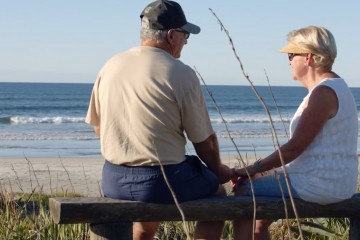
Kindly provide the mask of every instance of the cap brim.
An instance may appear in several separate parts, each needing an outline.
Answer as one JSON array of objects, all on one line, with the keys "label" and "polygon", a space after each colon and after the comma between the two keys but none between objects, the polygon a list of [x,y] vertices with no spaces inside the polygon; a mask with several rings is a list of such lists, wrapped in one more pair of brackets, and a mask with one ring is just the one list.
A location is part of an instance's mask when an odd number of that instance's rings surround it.
[{"label": "cap brim", "polygon": [[187,23],[183,26],[181,28],[186,31],[192,34],[196,34],[200,33],[200,29],[201,31],[200,27],[194,24],[187,22],[189,23]]},{"label": "cap brim", "polygon": [[288,44],[279,50],[279,52],[286,53],[295,53],[300,54],[307,53],[309,52],[305,50],[292,43],[288,43]]}]

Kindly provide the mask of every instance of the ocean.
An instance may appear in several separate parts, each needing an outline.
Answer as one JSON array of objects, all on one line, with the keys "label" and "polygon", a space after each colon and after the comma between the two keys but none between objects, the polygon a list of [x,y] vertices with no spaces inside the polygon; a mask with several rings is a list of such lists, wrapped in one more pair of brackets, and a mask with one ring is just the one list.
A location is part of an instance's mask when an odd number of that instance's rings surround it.
[{"label": "ocean", "polygon": [[[57,157],[100,156],[99,141],[91,127],[84,122],[93,84],[47,83],[10,83],[0,82],[0,157]],[[275,150],[270,119],[262,104],[249,86],[208,86],[208,91],[203,85],[203,90],[206,100],[211,120],[218,137],[221,154],[236,154],[239,150],[242,156],[266,155]],[[302,87],[282,87],[274,86],[270,88],[266,86],[260,86],[256,88],[269,110],[276,132],[280,144],[285,143],[288,138],[288,129],[290,120],[308,90]],[[352,88],[359,112],[360,103],[360,88]],[[187,146],[187,154],[195,154],[190,142]]]}]

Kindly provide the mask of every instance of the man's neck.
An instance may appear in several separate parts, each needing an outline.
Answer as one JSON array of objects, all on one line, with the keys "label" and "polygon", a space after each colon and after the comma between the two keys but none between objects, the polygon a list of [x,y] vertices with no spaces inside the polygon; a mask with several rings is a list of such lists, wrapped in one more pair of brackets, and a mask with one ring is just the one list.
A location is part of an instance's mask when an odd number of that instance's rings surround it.
[{"label": "man's neck", "polygon": [[171,49],[169,45],[165,43],[157,43],[153,41],[149,40],[143,40],[140,45],[142,46],[146,46],[158,48],[163,50],[167,52],[171,55]]}]

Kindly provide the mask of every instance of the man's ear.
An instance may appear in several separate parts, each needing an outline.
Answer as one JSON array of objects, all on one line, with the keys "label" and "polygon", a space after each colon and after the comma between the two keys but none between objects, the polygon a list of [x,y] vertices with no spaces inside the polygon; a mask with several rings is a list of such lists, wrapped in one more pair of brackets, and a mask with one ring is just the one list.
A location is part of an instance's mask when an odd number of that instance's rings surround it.
[{"label": "man's ear", "polygon": [[167,37],[166,37],[168,42],[171,44],[172,42],[173,44],[174,35],[174,31],[175,30],[171,29],[167,31]]}]

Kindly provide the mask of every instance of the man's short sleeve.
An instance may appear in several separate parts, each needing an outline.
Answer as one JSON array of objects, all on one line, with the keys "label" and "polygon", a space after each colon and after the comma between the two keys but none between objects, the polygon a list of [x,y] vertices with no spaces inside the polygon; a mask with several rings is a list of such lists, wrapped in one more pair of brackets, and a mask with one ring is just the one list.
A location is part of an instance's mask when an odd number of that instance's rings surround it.
[{"label": "man's short sleeve", "polygon": [[194,72],[194,78],[197,79],[192,82],[192,86],[188,88],[183,98],[181,106],[181,110],[183,126],[189,140],[194,143],[198,143],[206,140],[210,135],[214,133],[209,116],[203,93],[202,93],[199,81]]},{"label": "man's short sleeve", "polygon": [[91,125],[95,126],[99,126],[100,124],[100,112],[99,95],[98,86],[100,81],[100,77],[98,77],[94,85],[92,92],[88,109],[87,114],[85,120],[85,122]]}]

